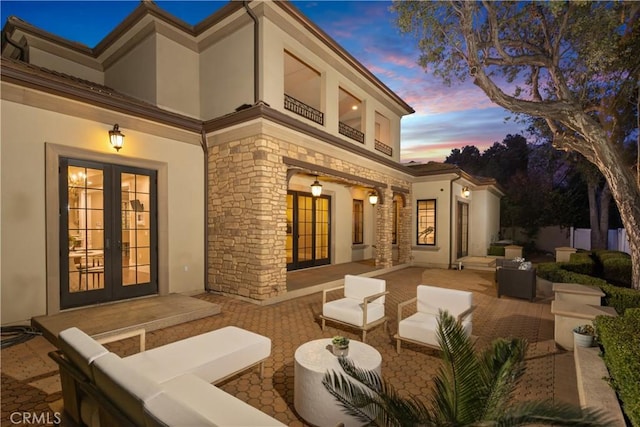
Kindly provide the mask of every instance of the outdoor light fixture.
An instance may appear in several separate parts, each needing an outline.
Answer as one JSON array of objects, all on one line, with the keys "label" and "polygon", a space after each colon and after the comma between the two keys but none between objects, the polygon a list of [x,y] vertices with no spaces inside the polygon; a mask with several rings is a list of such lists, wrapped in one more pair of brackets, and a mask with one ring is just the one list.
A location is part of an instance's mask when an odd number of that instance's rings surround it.
[{"label": "outdoor light fixture", "polygon": [[311,192],[314,197],[317,197],[321,195],[322,191],[322,186],[319,182],[317,178],[319,177],[316,174],[316,178],[315,180],[311,185]]},{"label": "outdoor light fixture", "polygon": [[115,124],[112,131],[111,129],[109,132],[109,137],[111,145],[118,151],[123,147],[124,139],[124,135],[120,132],[118,124]]},{"label": "outdoor light fixture", "polygon": [[369,203],[372,205],[376,205],[378,202],[378,196],[375,192],[371,192],[368,197]]},{"label": "outdoor light fixture", "polygon": [[470,189],[468,187],[464,187],[462,191],[463,196],[466,198],[468,198],[470,195]]}]

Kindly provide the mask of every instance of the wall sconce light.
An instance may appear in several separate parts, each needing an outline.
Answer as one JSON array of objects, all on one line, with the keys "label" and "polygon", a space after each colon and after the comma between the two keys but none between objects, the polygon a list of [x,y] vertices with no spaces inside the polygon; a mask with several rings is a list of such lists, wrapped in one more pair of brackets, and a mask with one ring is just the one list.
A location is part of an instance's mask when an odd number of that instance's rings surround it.
[{"label": "wall sconce light", "polygon": [[369,202],[370,204],[375,206],[378,202],[378,196],[375,192],[371,192],[368,197]]},{"label": "wall sconce light", "polygon": [[316,174],[316,178],[315,180],[311,185],[311,192],[314,197],[317,197],[321,195],[322,193],[322,186],[319,182],[317,178],[319,177]]},{"label": "wall sconce light", "polygon": [[468,187],[464,187],[462,190],[462,193],[465,198],[468,198],[470,195],[470,189]]},{"label": "wall sconce light", "polygon": [[124,139],[125,136],[120,132],[118,124],[115,124],[112,131],[111,129],[109,132],[109,139],[112,146],[118,151],[123,147]]}]

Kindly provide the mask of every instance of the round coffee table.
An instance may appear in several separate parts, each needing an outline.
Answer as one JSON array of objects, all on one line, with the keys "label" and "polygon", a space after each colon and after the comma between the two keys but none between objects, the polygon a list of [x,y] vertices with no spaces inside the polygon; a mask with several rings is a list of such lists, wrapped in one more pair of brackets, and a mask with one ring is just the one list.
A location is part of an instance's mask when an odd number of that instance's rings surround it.
[{"label": "round coffee table", "polygon": [[[305,343],[296,350],[294,357],[295,361],[294,382],[294,406],[298,414],[309,423],[316,426],[335,426],[343,422],[345,427],[358,426],[363,424],[353,417],[344,413],[341,405],[325,388],[322,382],[325,373],[331,370],[341,373],[345,373],[339,365],[338,358],[331,352],[331,339],[320,339]],[[360,368],[374,371],[380,374],[382,357],[376,349],[364,343],[352,340],[349,345],[348,357]]]}]

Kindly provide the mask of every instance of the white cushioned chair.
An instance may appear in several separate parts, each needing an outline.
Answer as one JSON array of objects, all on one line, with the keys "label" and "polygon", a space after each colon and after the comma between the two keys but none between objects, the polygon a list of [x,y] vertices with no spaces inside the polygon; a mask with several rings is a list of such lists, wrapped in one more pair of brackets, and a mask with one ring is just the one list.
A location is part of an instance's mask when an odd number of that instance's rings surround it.
[{"label": "white cushioned chair", "polygon": [[[472,292],[435,287],[436,286],[418,285],[417,290],[417,296],[407,301],[398,304],[398,332],[394,337],[397,342],[397,352],[400,353],[402,341],[405,341],[438,349],[440,348],[437,338],[438,318],[440,310],[445,311],[454,316],[463,327],[469,337],[472,332],[472,313],[475,308],[473,304],[473,296]],[[412,303],[416,303],[416,313],[404,318],[402,312],[404,307]]]},{"label": "white cushioned chair", "polygon": [[[386,280],[349,275],[345,275],[344,286],[323,290],[322,306],[322,331],[325,327],[325,321],[332,321],[362,330],[362,342],[365,342],[367,331],[376,326],[383,324],[386,330],[386,320],[384,304],[386,292]],[[327,293],[344,289],[343,298],[327,301]]]}]

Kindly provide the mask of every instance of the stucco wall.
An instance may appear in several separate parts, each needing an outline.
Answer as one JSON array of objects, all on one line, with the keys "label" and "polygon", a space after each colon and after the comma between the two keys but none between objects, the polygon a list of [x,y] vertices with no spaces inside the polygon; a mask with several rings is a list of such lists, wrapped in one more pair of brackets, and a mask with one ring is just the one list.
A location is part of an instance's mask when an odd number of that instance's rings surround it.
[{"label": "stucco wall", "polygon": [[[30,63],[39,66],[52,70],[71,75],[97,83],[104,84],[104,77],[103,73],[99,68],[98,62],[85,56],[76,55],[74,56],[78,61],[73,61],[61,56],[54,55],[47,51],[39,49],[38,47],[30,46],[29,51],[29,59]],[[91,63],[91,66],[86,65],[81,62]]]},{"label": "stucco wall", "polygon": [[155,105],[157,101],[157,35],[151,34],[122,56],[105,71],[104,84],[121,92]]},{"label": "stucco wall", "polygon": [[202,116],[205,120],[231,113],[237,108],[244,104],[252,105],[254,101],[253,76],[253,25],[246,25],[203,50],[200,54],[200,72],[199,81],[200,107]]},{"label": "stucco wall", "polygon": [[[416,264],[420,265],[447,268],[449,263],[450,239],[451,222],[452,218],[450,181],[445,179],[434,179],[432,178],[427,180],[423,179],[419,182],[414,183],[413,190],[412,207],[413,205],[411,233],[412,255]],[[436,199],[436,229],[435,246],[417,245],[416,242],[417,228],[416,219],[417,200]]]},{"label": "stucco wall", "polygon": [[[199,74],[199,57],[198,53],[160,34],[157,37],[157,75],[156,79],[157,105],[166,110],[175,112],[192,117],[200,117],[200,111]],[[205,117],[202,119],[209,119],[212,117]]]},{"label": "stucco wall", "polygon": [[[107,132],[113,124],[78,118],[13,102],[2,99],[1,121],[0,194],[2,199],[1,214],[1,264],[2,324],[28,321],[31,317],[46,314],[56,307],[47,307],[49,274],[58,259],[47,259],[47,240],[57,239],[58,230],[47,228],[48,224],[57,224],[55,219],[47,221],[46,190],[46,173],[45,146],[69,147],[90,158],[96,156],[111,163],[135,164],[137,159],[144,159],[162,167],[165,183],[159,183],[159,204],[164,206],[164,217],[159,219],[166,246],[160,247],[161,257],[167,261],[160,266],[160,279],[166,284],[168,292],[195,292],[204,290],[204,249],[203,234],[204,212],[203,153],[199,146],[136,131],[131,126],[120,126],[125,136],[125,147],[118,154],[109,146]],[[81,109],[84,113],[107,116],[111,113],[85,107]],[[57,98],[59,109],[72,108],[71,102]],[[3,85],[3,98],[7,88]]]}]

